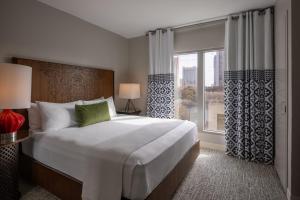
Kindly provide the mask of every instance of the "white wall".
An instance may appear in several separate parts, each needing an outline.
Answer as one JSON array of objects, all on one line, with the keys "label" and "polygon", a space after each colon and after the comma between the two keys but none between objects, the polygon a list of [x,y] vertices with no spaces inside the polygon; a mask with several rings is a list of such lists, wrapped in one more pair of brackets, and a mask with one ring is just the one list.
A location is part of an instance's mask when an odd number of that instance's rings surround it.
[{"label": "white wall", "polygon": [[135,104],[138,109],[142,110],[142,113],[145,114],[146,110],[147,87],[147,78],[149,70],[148,40],[149,39],[145,36],[141,36],[141,37],[134,38],[129,40],[129,65],[128,63],[129,69],[129,81],[132,82],[140,83],[141,85],[141,98],[137,100],[135,100]]},{"label": "white wall", "polygon": [[[116,86],[121,82],[126,81],[128,72],[128,40],[118,35],[88,23],[80,19],[36,1],[34,0],[0,0],[0,62],[10,62],[12,56],[59,62],[78,65],[111,69],[115,71],[115,82]],[[121,102],[117,100],[118,106]]]},{"label": "white wall", "polygon": [[288,185],[288,124],[287,117],[288,89],[288,57],[289,47],[288,36],[289,38],[288,31],[289,21],[288,12],[290,12],[289,5],[288,1],[282,0],[277,0],[275,7],[275,71],[275,135],[275,167],[283,187],[286,192]]},{"label": "white wall", "polygon": [[[299,55],[300,49],[300,30],[299,21],[300,15],[299,11],[300,7],[300,0],[277,0],[275,7],[275,35],[276,71],[276,102],[276,133],[275,137],[276,143],[275,147],[276,149],[275,166],[283,186],[287,193],[288,199],[295,200],[300,200],[300,161],[299,157],[300,153],[300,136],[299,132],[300,106],[299,80],[300,72],[300,59]],[[282,107],[287,100],[287,114],[285,114]]]}]

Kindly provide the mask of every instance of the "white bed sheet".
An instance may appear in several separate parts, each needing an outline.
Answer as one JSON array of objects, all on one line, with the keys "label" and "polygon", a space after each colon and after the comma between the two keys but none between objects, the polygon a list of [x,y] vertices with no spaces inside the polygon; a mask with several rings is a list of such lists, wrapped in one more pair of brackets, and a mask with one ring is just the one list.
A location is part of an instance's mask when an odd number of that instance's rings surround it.
[{"label": "white bed sheet", "polygon": [[[86,161],[85,150],[84,146],[89,145],[98,144],[104,141],[135,130],[144,125],[150,124],[158,119],[134,116],[119,115],[110,121],[100,123],[82,128],[73,127],[51,132],[46,132],[34,131],[31,138],[23,143],[23,151],[26,155],[30,156],[48,166],[60,171],[81,181],[83,180],[84,172]],[[123,196],[129,199],[143,199],[149,195],[152,191],[176,165],[190,148],[198,141],[198,134],[196,125],[191,122],[186,122],[154,141],[144,146],[131,154],[124,167],[123,176]]]}]

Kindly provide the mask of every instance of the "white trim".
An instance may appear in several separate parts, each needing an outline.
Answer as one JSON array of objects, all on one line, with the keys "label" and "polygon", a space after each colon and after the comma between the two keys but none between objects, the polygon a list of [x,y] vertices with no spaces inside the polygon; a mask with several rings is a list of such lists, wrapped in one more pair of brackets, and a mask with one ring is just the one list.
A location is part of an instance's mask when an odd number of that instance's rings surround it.
[{"label": "white trim", "polygon": [[225,151],[225,145],[212,143],[206,142],[204,142],[200,141],[200,148],[205,148],[218,150],[226,152]]}]

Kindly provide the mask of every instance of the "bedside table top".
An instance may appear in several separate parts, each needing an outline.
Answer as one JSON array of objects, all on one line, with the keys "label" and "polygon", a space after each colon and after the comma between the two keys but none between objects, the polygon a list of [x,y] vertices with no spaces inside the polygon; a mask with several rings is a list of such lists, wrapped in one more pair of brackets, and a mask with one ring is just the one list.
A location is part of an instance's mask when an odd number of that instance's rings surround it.
[{"label": "bedside table top", "polygon": [[29,138],[29,136],[30,138],[29,131],[25,130],[21,130],[17,132],[17,137],[15,141],[13,141],[1,144],[0,142],[0,148],[5,147],[10,145],[19,143]]},{"label": "bedside table top", "polygon": [[141,110],[136,110],[138,111],[131,111],[127,112],[123,111],[117,111],[118,114],[122,114],[131,115],[139,115],[141,112]]}]

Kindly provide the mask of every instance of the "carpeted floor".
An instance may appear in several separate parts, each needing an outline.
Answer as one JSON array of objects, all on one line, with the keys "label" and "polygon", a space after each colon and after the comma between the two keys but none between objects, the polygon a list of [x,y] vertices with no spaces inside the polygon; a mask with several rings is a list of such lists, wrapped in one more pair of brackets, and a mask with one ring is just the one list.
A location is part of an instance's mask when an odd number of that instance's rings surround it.
[{"label": "carpeted floor", "polygon": [[[253,200],[287,200],[278,179],[276,172],[273,167],[260,164],[252,163],[246,161],[240,160],[224,155],[224,152],[215,151],[213,150],[201,149],[201,152],[193,167],[179,188],[174,196],[173,200]],[[21,192],[24,194],[20,200],[59,200],[56,197],[43,189],[39,187],[34,187],[26,186],[26,183],[21,183]]]},{"label": "carpeted floor", "polygon": [[201,149],[201,152],[192,169],[178,190],[174,197],[174,200],[253,200],[287,200],[281,186],[276,172],[273,166],[269,166],[253,163],[227,156],[222,152],[211,150],[205,150]]}]

